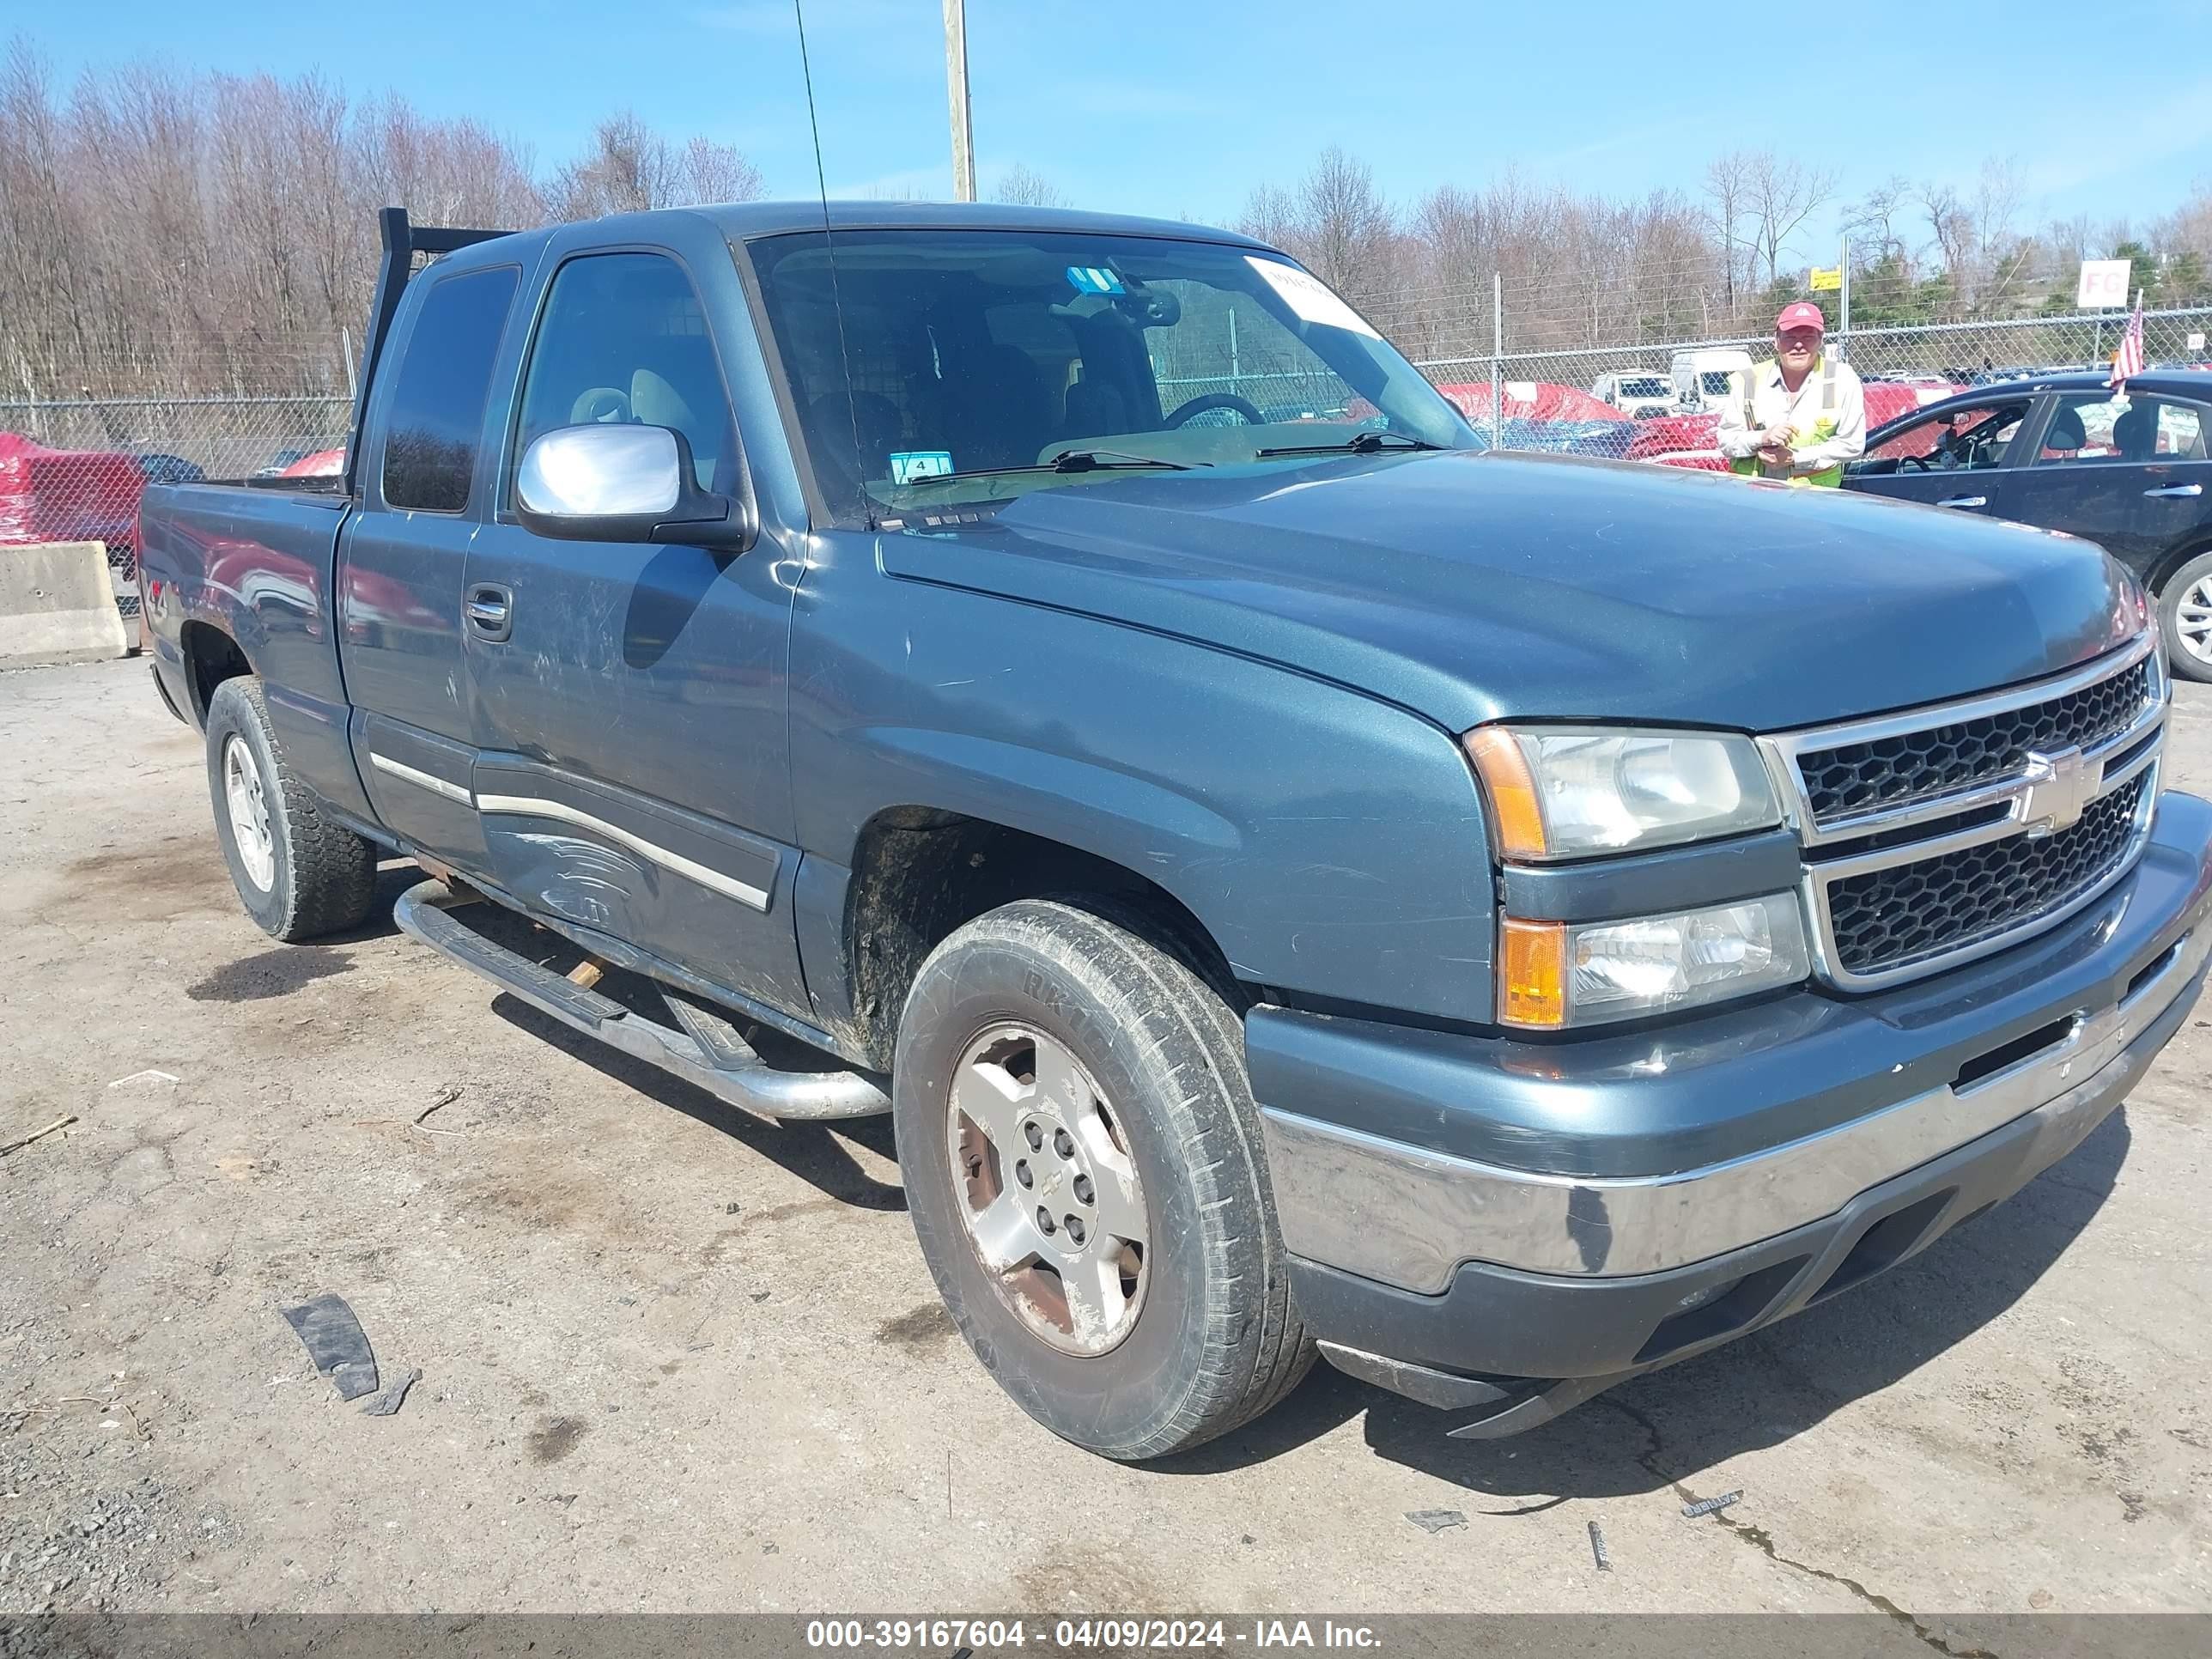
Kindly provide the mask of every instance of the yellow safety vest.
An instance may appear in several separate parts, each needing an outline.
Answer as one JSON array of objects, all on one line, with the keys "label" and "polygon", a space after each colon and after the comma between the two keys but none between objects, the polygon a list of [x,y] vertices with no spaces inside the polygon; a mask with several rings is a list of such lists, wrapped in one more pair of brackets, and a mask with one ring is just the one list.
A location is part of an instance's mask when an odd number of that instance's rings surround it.
[{"label": "yellow safety vest", "polygon": [[[1801,475],[1766,471],[1766,465],[1756,455],[1730,459],[1728,470],[1741,476],[1766,477],[1786,482],[1794,486],[1840,487],[1844,474],[1841,463],[1816,472]],[[1821,377],[1821,415],[1809,435],[1814,442],[1823,442],[1833,436],[1838,425],[1834,412],[1837,398],[1836,362],[1822,353],[1815,366]],[[1755,409],[1755,389],[1766,374],[1777,366],[1771,361],[1744,372],[1741,380],[1742,409],[1747,431],[1759,430]]]}]

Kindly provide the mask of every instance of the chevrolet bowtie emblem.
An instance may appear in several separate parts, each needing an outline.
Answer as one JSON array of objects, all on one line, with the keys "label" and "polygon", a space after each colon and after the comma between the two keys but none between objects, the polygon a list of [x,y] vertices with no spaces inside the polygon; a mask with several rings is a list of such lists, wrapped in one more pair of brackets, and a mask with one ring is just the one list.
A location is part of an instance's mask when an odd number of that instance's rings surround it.
[{"label": "chevrolet bowtie emblem", "polygon": [[2041,837],[2071,828],[2079,821],[2102,779],[2102,764],[2087,760],[2077,746],[2048,755],[2032,751],[2027,756],[2025,783],[2014,815],[2031,836]]}]

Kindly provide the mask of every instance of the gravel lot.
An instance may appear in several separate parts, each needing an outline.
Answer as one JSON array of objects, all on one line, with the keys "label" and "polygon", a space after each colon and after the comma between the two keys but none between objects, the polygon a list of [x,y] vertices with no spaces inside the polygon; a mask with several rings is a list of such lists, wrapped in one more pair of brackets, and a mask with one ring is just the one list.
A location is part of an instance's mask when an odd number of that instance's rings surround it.
[{"label": "gravel lot", "polygon": [[[2212,1609],[2212,1411],[2205,1395],[2209,1008],[2192,1020],[2124,1111],[2021,1195],[1872,1285],[1704,1359],[1634,1382],[1522,1439],[1447,1441],[1444,1419],[1322,1370],[1271,1419],[1168,1468],[1121,1468],[1058,1443],[1004,1400],[952,1334],[912,1243],[886,1130],[770,1129],[550,1024],[382,925],[323,947],[274,945],[238,908],[213,841],[201,751],[133,663],[0,675],[0,1143],[74,1112],[76,1124],[0,1160],[0,1607],[183,1611],[605,1609],[942,1611],[1883,1610],[1936,1643],[1951,1616],[1980,1612]],[[327,1290],[352,1303],[386,1374],[424,1373],[398,1416],[367,1418],[316,1376],[277,1309]],[[2212,691],[2183,690],[2172,759],[2183,787],[2212,787]],[[1684,1519],[1684,1503],[1742,1488],[1724,1516]],[[1407,1513],[1459,1509],[1467,1526],[1427,1534]],[[1602,1524],[1613,1568],[1594,1568],[1589,1522]]]}]

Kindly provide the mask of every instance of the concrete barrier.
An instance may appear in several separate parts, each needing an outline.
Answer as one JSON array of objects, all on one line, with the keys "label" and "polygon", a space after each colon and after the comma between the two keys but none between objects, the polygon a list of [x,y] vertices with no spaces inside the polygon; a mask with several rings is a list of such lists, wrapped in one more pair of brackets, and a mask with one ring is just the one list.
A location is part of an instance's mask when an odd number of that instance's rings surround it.
[{"label": "concrete barrier", "polygon": [[109,659],[128,655],[129,641],[117,605],[103,543],[90,541],[0,546],[0,668]]}]

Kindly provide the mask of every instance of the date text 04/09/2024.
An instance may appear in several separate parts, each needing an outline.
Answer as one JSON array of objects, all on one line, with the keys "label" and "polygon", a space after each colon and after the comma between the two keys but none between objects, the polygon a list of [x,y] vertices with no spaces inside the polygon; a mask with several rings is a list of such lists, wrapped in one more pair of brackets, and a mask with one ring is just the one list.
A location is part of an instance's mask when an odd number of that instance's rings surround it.
[{"label": "date text 04/09/2024", "polygon": [[939,1653],[1024,1648],[1030,1643],[1070,1650],[1148,1649],[1171,1650],[1245,1646],[1261,1649],[1319,1648],[1367,1650],[1379,1646],[1376,1634],[1366,1626],[1298,1619],[1255,1619],[1239,1626],[1224,1620],[1127,1618],[1063,1619],[1032,1628],[1025,1620],[920,1619],[916,1620],[813,1620],[805,1630],[808,1647],[819,1650],[921,1650]]}]

